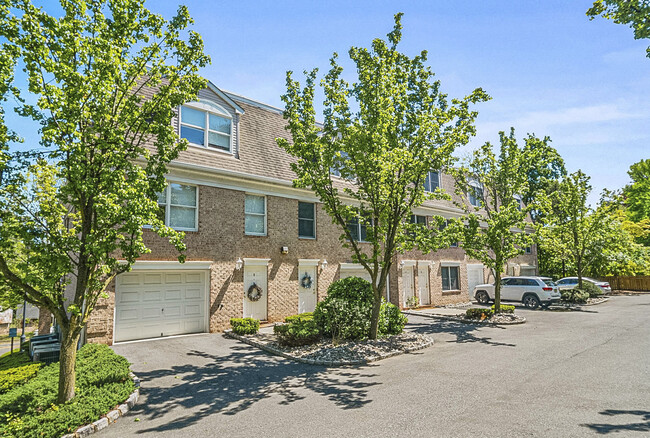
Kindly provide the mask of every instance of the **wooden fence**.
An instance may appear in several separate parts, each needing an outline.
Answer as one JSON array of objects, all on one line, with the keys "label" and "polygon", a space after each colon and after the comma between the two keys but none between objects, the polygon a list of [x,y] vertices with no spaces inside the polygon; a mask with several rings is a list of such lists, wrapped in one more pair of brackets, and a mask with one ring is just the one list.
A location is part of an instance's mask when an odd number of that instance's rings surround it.
[{"label": "wooden fence", "polygon": [[608,281],[613,290],[620,290],[643,291],[650,291],[650,276],[617,276],[613,277],[604,277],[600,279],[603,281]]}]

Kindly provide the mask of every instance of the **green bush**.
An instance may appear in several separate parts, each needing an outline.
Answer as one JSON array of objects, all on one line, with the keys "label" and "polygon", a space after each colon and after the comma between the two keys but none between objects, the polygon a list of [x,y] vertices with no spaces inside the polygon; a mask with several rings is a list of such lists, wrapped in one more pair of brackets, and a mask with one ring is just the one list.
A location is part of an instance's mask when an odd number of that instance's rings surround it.
[{"label": "green bush", "polygon": [[16,386],[25,382],[34,377],[37,373],[41,366],[41,363],[32,363],[30,364],[24,365],[0,371],[0,394],[3,394]]},{"label": "green bush", "polygon": [[8,352],[1,356],[0,357],[0,371],[6,370],[8,369],[17,367],[31,363],[31,359],[29,357],[27,353],[21,352],[15,352],[12,354]]},{"label": "green bush", "polygon": [[371,284],[367,281],[358,277],[349,277],[332,283],[328,289],[327,297],[332,298],[341,299],[352,302],[358,302],[372,306],[374,299],[374,297]]},{"label": "green bush", "polygon": [[379,334],[382,335],[393,335],[402,333],[404,326],[408,323],[408,319],[402,313],[398,307],[382,299],[380,315]]},{"label": "green bush", "polygon": [[58,437],[74,431],[80,426],[96,420],[119,404],[124,402],[135,388],[129,376],[129,364],[126,359],[116,354],[106,345],[88,344],[78,351],[76,370],[76,397],[64,404],[56,405],[58,386],[59,363],[54,363],[42,368],[35,377],[23,384],[15,387],[4,394],[0,395],[0,436],[7,437],[41,438]]},{"label": "green bush", "polygon": [[469,319],[476,319],[480,320],[487,319],[493,316],[493,309],[475,308],[471,308],[466,310],[465,317]]},{"label": "green bush", "polygon": [[256,319],[252,318],[231,318],[230,321],[231,326],[234,333],[240,335],[256,334],[259,330],[260,325],[260,321]]},{"label": "green bush", "polygon": [[301,321],[312,320],[313,318],[313,313],[311,312],[307,312],[303,313],[286,317],[284,321],[286,323],[291,323],[295,321]]},{"label": "green bush", "polygon": [[602,289],[598,286],[592,283],[583,280],[583,285],[582,289],[583,291],[588,293],[590,298],[594,298],[599,296],[603,294],[603,293]]},{"label": "green bush", "polygon": [[[500,307],[500,311],[503,313],[514,313],[515,309],[515,306],[511,305],[501,305]],[[495,309],[495,305],[492,305],[491,308],[491,309],[493,313]]]},{"label": "green bush", "polygon": [[294,319],[287,324],[274,326],[274,332],[278,339],[278,343],[283,346],[297,346],[313,344],[319,340],[321,335],[316,322],[311,318],[305,319]]},{"label": "green bush", "polygon": [[419,300],[417,296],[412,296],[408,298],[406,302],[406,307],[409,308],[414,308],[418,307],[419,303]]},{"label": "green bush", "polygon": [[561,300],[568,303],[586,303],[589,297],[589,292],[581,290],[577,288],[561,290]]}]

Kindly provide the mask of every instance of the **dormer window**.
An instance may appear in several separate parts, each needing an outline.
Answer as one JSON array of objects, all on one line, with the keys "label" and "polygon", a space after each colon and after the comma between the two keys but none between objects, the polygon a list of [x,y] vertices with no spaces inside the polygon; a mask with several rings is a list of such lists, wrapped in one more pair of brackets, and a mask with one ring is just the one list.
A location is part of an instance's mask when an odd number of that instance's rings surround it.
[{"label": "dormer window", "polygon": [[440,176],[438,171],[428,171],[425,179],[424,188],[425,192],[433,192],[440,187]]},{"label": "dormer window", "polygon": [[187,139],[191,145],[212,149],[215,149],[232,153],[232,119],[229,113],[218,105],[210,102],[202,101],[186,104],[181,107],[180,128],[180,137]]}]

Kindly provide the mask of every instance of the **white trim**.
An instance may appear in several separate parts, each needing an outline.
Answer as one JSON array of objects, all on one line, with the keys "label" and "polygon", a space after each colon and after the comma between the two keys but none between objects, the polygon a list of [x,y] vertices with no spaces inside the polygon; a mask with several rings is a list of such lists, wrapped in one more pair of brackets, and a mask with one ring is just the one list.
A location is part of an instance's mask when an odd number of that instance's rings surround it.
[{"label": "white trim", "polygon": [[309,267],[314,266],[318,266],[320,262],[320,259],[299,259],[298,262],[299,266]]},{"label": "white trim", "polygon": [[[167,185],[165,188],[165,217],[164,221],[165,225],[170,227],[175,230],[180,231],[187,231],[196,232],[198,231],[199,217],[199,186],[196,184],[181,182],[174,180],[167,180]],[[196,188],[196,192],[195,206],[181,205],[174,205],[174,207],[185,208],[194,208],[195,212],[194,219],[194,228],[182,227],[174,227],[170,225],[171,197],[171,184],[188,185]],[[160,202],[158,205],[161,206]]]},{"label": "white trim", "polygon": [[243,114],[246,112],[240,106],[236,104],[228,94],[222,91],[215,85],[209,80],[206,87],[211,90],[234,108],[237,114]]},{"label": "white trim", "polygon": [[343,271],[358,270],[362,270],[366,271],[362,264],[358,263],[340,263],[340,270]]},{"label": "white trim", "polygon": [[[137,261],[131,266],[131,270],[205,270],[209,270],[214,262],[211,261],[187,261],[183,263],[176,261]],[[127,262],[125,261],[119,261],[122,264]]]},{"label": "white trim", "polygon": [[269,263],[271,259],[269,258],[243,258],[244,266],[268,266]]},{"label": "white trim", "polygon": [[416,266],[417,262],[417,260],[403,260],[399,263],[404,267],[411,267]]},{"label": "white trim", "polygon": [[[188,144],[202,149],[211,150],[220,150],[234,156],[234,141],[233,129],[234,119],[231,114],[220,105],[207,99],[199,100],[185,103],[179,107],[179,129],[178,133],[180,138],[185,138],[180,136],[183,124],[190,128],[204,131],[204,144],[202,145],[193,143],[188,140]],[[184,107],[205,113],[205,127],[202,127],[188,123],[182,122],[182,115],[183,107]],[[210,114],[230,121],[230,131],[228,134],[210,129]],[[211,132],[223,136],[227,136],[229,141],[229,149],[225,150],[221,147],[209,145],[209,136]]]},{"label": "white trim", "polygon": [[457,261],[441,261],[440,263],[441,267],[459,267],[461,266],[461,262]]},{"label": "white trim", "polygon": [[417,261],[418,265],[429,266],[435,266],[435,261],[427,260],[419,260]]},{"label": "white trim", "polygon": [[480,263],[473,263],[465,265],[469,268],[470,267],[475,267],[479,266],[483,268],[485,267],[484,264]]}]

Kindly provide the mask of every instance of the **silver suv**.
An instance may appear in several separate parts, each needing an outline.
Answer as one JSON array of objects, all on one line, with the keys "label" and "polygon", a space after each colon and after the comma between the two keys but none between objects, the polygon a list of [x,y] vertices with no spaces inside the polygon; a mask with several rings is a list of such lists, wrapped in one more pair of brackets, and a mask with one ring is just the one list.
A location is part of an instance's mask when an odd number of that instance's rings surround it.
[{"label": "silver suv", "polygon": [[[525,277],[505,277],[501,279],[501,301],[511,301],[522,302],[527,308],[534,309],[540,306],[547,307],[553,303],[559,301],[561,297],[558,287],[550,278],[542,277],[527,276]],[[494,284],[481,284],[474,288],[473,295],[477,302],[481,304],[487,304],[491,301],[494,301]]]}]

